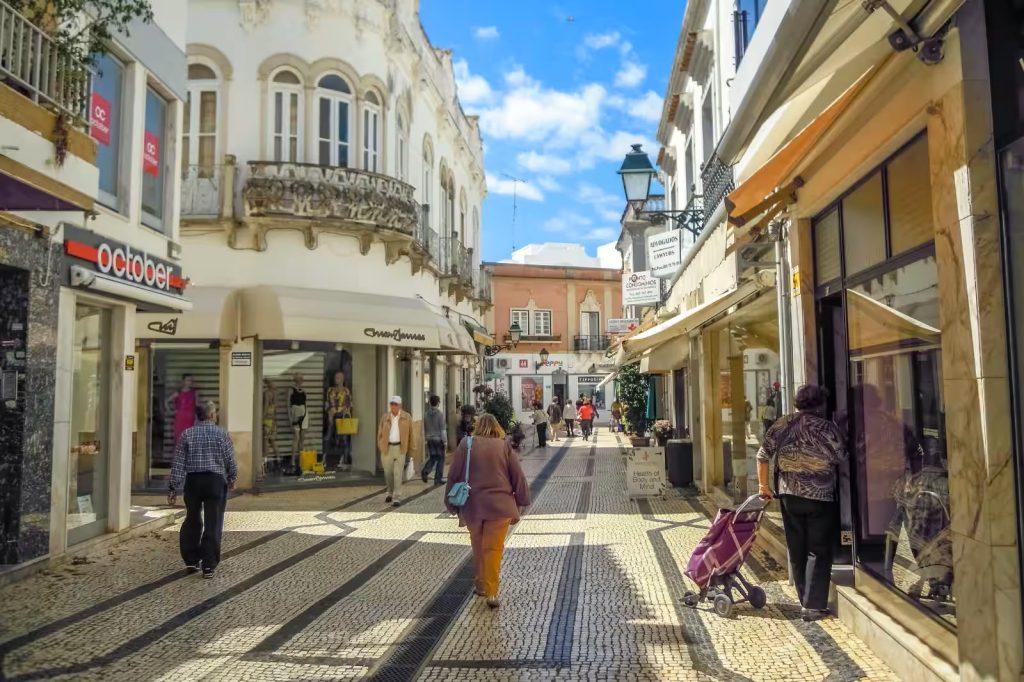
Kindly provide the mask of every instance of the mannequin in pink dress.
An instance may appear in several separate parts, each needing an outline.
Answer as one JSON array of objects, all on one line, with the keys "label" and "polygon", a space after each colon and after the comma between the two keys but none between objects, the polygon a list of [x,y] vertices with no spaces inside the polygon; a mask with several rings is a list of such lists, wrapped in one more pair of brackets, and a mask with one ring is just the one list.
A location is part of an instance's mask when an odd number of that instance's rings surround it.
[{"label": "mannequin in pink dress", "polygon": [[180,389],[167,399],[167,410],[173,410],[174,416],[174,427],[173,436],[176,445],[182,433],[195,424],[196,407],[199,400],[198,392],[194,387],[194,380],[190,374],[183,375]]}]

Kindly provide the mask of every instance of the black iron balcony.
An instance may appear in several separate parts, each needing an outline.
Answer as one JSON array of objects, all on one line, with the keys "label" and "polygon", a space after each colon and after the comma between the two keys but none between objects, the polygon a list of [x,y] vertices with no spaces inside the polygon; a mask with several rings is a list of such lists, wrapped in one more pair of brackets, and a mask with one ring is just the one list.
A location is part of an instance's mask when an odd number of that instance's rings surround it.
[{"label": "black iron balcony", "polygon": [[609,348],[611,341],[609,336],[605,335],[589,335],[579,336],[574,336],[574,350],[579,352],[604,351]]},{"label": "black iron balcony", "polygon": [[711,217],[727,195],[735,188],[732,167],[727,165],[718,157],[717,153],[713,153],[703,167],[701,175],[703,191],[703,222],[706,226]]}]

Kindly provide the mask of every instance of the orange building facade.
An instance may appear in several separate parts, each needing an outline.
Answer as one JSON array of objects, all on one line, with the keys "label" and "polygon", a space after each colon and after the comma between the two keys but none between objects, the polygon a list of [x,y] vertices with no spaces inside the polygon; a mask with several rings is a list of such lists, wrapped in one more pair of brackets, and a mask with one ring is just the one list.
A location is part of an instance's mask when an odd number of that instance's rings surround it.
[{"label": "orange building facade", "polygon": [[[553,397],[577,399],[581,395],[592,396],[600,414],[599,421],[607,421],[614,396],[614,385],[597,387],[615,367],[606,354],[612,339],[608,332],[608,319],[622,317],[621,270],[586,267],[573,267],[501,263],[486,264],[492,275],[493,306],[486,323],[494,333],[496,343],[506,345],[505,349],[486,360],[486,378],[491,387],[510,396],[521,419],[530,413],[534,400],[549,405]],[[523,332],[514,349],[509,331],[514,321]],[[547,351],[547,360],[542,362],[542,351]]]}]

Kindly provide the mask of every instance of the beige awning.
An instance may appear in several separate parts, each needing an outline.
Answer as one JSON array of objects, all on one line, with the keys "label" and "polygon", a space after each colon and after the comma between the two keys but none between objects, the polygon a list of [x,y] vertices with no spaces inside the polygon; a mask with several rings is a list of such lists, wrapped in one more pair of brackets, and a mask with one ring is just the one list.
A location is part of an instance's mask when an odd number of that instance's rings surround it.
[{"label": "beige awning", "polygon": [[687,336],[678,336],[644,352],[640,360],[640,372],[650,374],[667,374],[684,366],[689,357],[689,340]]},{"label": "beige awning", "polygon": [[469,331],[465,326],[450,319],[448,319],[450,329],[441,328],[440,335],[440,348],[428,350],[428,352],[436,354],[467,355],[478,355],[474,340]]},{"label": "beige awning", "polygon": [[260,286],[245,289],[239,292],[241,311],[241,336],[265,339],[382,345],[416,348],[461,350],[464,344],[450,320],[432,310],[420,299],[374,294],[287,287]]},{"label": "beige awning", "polygon": [[233,288],[198,286],[188,287],[188,296],[192,303],[192,310],[181,313],[172,312],[162,313],[137,313],[135,317],[135,330],[136,338],[169,341],[190,339],[217,340],[235,340],[239,327],[237,292]]},{"label": "beige awning", "polygon": [[708,321],[766,287],[765,282],[760,279],[755,279],[671,318],[623,342],[624,351],[627,357],[634,357],[671,339],[688,334]]},{"label": "beige awning", "polygon": [[908,350],[924,347],[937,347],[941,341],[941,331],[852,289],[847,289],[847,298],[849,326],[848,341],[851,354],[859,354],[904,348]]}]

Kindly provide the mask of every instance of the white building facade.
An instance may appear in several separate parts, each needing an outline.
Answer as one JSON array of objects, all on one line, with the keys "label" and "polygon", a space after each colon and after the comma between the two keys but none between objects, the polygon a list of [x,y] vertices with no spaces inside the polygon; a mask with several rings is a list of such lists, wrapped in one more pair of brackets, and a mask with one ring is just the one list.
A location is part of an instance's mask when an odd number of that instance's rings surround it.
[{"label": "white building facade", "polygon": [[[476,119],[464,115],[458,102],[450,52],[432,47],[420,25],[417,2],[195,1],[188,2],[188,104],[183,127],[183,256],[189,265],[195,308],[185,315],[151,315],[137,320],[149,399],[139,405],[135,485],[158,488],[169,464],[169,454],[182,424],[175,414],[199,399],[211,398],[223,405],[221,423],[235,440],[241,487],[327,483],[377,471],[376,425],[392,394],[402,395],[404,408],[420,421],[428,395],[439,394],[452,419],[459,404],[468,400],[480,368],[478,341],[489,342],[479,322],[490,297],[479,270],[480,211],[485,192],[481,139]],[[357,419],[338,430],[336,415]]]}]

